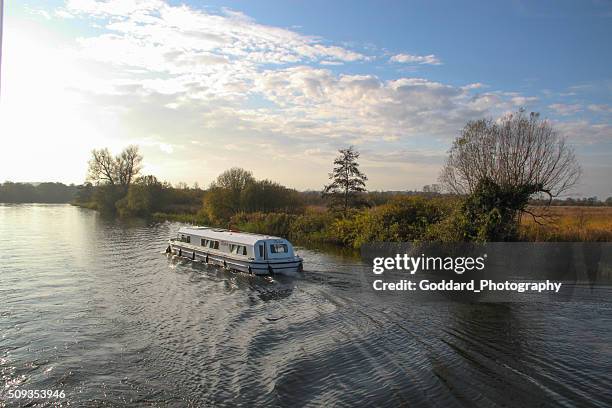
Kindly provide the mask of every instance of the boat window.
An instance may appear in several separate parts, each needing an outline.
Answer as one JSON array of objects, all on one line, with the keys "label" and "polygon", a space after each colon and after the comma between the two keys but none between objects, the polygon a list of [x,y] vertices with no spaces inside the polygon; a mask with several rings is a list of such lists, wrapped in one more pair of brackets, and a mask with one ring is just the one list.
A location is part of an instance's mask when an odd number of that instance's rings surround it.
[{"label": "boat window", "polygon": [[219,249],[219,241],[211,241],[213,240],[209,241],[209,248],[214,249]]},{"label": "boat window", "polygon": [[262,258],[264,257],[264,245],[260,245],[262,244],[258,245],[259,251],[259,257]]},{"label": "boat window", "polygon": [[271,244],[270,247],[270,252],[273,253],[288,253],[288,246],[285,244]]},{"label": "boat window", "polygon": [[189,236],[181,235],[180,240],[182,242],[190,243],[190,239],[191,237]]},{"label": "boat window", "polygon": [[232,254],[247,255],[246,246],[233,244],[230,244],[230,251]]},{"label": "boat window", "polygon": [[190,243],[191,239],[191,236],[186,236],[186,242],[189,243]]},{"label": "boat window", "polygon": [[201,246],[205,247],[209,246],[208,245],[209,240],[205,239],[202,238],[201,241]]}]

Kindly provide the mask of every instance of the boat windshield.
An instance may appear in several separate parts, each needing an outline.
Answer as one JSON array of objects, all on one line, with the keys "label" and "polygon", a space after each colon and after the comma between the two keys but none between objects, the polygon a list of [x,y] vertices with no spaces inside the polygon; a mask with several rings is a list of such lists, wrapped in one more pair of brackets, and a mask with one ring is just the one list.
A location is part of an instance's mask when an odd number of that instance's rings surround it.
[{"label": "boat windshield", "polygon": [[289,253],[287,244],[271,244],[270,247],[270,252],[275,254],[278,253]]}]

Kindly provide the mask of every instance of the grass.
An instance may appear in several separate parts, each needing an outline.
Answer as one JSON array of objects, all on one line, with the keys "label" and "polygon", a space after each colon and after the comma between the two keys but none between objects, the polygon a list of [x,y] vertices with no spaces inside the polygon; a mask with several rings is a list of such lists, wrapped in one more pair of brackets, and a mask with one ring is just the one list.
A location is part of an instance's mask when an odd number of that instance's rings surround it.
[{"label": "grass", "polygon": [[[520,239],[526,241],[552,241],[567,242],[590,241],[612,241],[612,207],[559,206],[554,206],[547,209],[541,225],[535,222],[531,216],[525,215],[522,220],[520,230]],[[542,214],[542,207],[532,207],[533,213]]]}]

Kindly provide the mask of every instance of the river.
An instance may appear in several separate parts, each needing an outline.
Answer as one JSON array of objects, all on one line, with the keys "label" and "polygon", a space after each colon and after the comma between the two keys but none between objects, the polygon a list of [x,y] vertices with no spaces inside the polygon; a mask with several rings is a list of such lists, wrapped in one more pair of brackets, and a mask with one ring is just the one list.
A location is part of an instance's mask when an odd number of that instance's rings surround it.
[{"label": "river", "polygon": [[[0,406],[43,406],[58,404],[82,407],[119,406],[437,406],[549,406],[612,407],[612,288],[605,286],[590,289],[568,301],[494,304],[400,301],[373,295],[361,277],[372,268],[351,256],[298,248],[305,261],[305,273],[296,276],[254,277],[165,256],[166,240],[175,234],[180,224],[109,220],[90,210],[64,205],[0,205]],[[9,390],[64,390],[64,399],[9,398]]]}]

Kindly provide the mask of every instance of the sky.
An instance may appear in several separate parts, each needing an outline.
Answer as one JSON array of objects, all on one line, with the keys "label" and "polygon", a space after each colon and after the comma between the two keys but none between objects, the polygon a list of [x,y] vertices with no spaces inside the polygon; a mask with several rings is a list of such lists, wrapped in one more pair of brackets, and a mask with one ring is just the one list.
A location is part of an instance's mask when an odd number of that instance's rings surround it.
[{"label": "sky", "polygon": [[361,153],[361,166],[369,178],[369,190],[416,190],[436,181],[451,144],[468,120],[499,117],[520,108],[540,112],[575,149],[584,174],[571,195],[612,197],[612,2],[603,0],[547,1],[249,1],[77,0],[17,1],[5,1],[0,110],[0,181],[58,181],[78,184],[84,182],[91,149],[105,147],[116,153],[129,144],[138,144],[144,156],[144,172],[164,180],[206,186],[223,170],[236,166],[252,170],[256,178],[267,178],[301,190],[323,188],[337,150],[353,144]]}]

